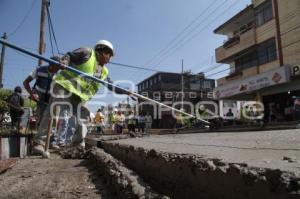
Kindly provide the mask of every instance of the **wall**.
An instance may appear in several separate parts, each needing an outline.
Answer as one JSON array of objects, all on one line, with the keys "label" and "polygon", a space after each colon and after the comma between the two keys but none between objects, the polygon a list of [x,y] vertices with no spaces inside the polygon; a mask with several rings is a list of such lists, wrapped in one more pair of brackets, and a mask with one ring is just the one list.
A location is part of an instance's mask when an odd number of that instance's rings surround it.
[{"label": "wall", "polygon": [[262,42],[267,40],[276,36],[276,28],[275,19],[273,19],[271,20],[259,27],[257,27],[256,32],[256,43],[258,44]]},{"label": "wall", "polygon": [[261,65],[259,67],[259,73],[263,73],[268,71],[279,67],[279,65],[280,65],[278,60],[275,60],[275,61]]},{"label": "wall", "polygon": [[243,79],[244,78],[256,75],[257,73],[257,67],[252,67],[247,69],[246,69],[242,71],[243,75]]},{"label": "wall", "polygon": [[259,6],[260,4],[266,1],[267,0],[252,0],[252,3],[254,6],[255,7]]},{"label": "wall", "polygon": [[296,65],[300,64],[300,9],[300,1],[298,0],[280,0],[278,1],[279,13],[279,17],[281,33],[282,47],[284,64]]}]

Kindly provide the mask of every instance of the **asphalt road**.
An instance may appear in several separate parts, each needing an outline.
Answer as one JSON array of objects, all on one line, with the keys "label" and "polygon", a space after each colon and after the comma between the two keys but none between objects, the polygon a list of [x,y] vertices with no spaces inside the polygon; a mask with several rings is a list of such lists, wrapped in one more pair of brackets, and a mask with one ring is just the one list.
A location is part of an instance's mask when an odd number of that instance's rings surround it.
[{"label": "asphalt road", "polygon": [[291,130],[256,131],[248,132],[238,132],[230,133],[226,132],[210,133],[184,134],[152,135],[149,137],[138,138],[113,141],[121,144],[130,145],[137,147],[142,147],[146,149],[154,149],[158,151],[182,154],[192,154],[202,156],[205,158],[216,158],[221,159],[225,162],[230,163],[245,163],[249,166],[265,168],[280,169],[280,170],[294,172],[295,174],[300,175],[300,130],[296,129]]}]

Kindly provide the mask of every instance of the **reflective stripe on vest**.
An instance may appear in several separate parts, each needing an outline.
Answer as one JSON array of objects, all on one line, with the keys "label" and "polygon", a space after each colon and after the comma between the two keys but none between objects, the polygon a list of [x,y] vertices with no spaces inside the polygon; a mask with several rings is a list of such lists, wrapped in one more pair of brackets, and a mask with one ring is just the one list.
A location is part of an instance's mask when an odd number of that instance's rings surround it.
[{"label": "reflective stripe on vest", "polygon": [[[96,94],[96,93],[100,87],[100,84],[92,80],[82,76],[66,70],[62,70],[55,78],[55,81],[63,87],[68,91],[80,97],[82,101],[87,101]],[[94,76],[96,72],[97,68],[97,61],[96,56],[94,50],[91,49],[92,53],[89,59],[84,63],[80,65],[74,65],[74,68],[88,74],[89,75]],[[100,79],[104,80],[107,78],[108,74],[108,70],[104,65],[102,68],[101,75]]]},{"label": "reflective stripe on vest", "polygon": [[42,66],[36,69],[36,82],[34,86],[34,88],[38,90],[40,92],[44,93],[48,92],[54,74],[49,73],[48,70],[48,66]]}]

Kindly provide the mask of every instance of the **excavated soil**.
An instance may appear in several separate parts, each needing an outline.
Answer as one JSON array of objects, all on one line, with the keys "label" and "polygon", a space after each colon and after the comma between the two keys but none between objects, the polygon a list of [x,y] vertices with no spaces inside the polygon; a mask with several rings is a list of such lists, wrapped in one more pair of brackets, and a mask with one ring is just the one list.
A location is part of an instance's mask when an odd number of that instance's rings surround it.
[{"label": "excavated soil", "polygon": [[21,160],[11,169],[0,175],[0,198],[11,199],[17,199],[22,198],[31,199],[44,198],[71,199],[84,198],[91,199],[98,198],[108,199],[112,198],[109,191],[106,188],[96,172],[94,167],[85,160],[73,159],[63,159],[59,156],[55,154],[51,154],[51,159],[43,159],[37,156],[31,156]]},{"label": "excavated soil", "polygon": [[219,159],[211,159],[200,156],[188,154],[183,154],[167,153],[152,149],[151,150],[140,147],[136,147],[128,145],[124,145],[114,142],[102,142],[104,150],[123,162],[129,168],[133,170],[156,190],[172,198],[179,199],[192,199],[196,198],[207,199],[264,199],[268,198],[273,199],[300,199],[300,177],[293,173],[281,171],[277,169],[260,168],[250,167],[246,164],[230,163],[225,162]]}]

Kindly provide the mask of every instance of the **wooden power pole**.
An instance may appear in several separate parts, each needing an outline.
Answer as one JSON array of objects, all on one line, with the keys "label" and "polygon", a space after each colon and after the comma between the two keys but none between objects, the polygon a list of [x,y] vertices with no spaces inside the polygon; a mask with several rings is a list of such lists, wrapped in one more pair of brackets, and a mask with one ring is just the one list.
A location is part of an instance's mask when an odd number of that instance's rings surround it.
[{"label": "wooden power pole", "polygon": [[[5,49],[5,45],[2,45],[1,57],[0,64],[0,89],[3,88],[3,69],[4,63]],[[4,32],[4,34],[2,38],[2,39],[6,40],[7,38],[6,32]]]},{"label": "wooden power pole", "polygon": [[[39,47],[38,51],[41,56],[45,51],[45,27],[46,11],[46,6],[48,6],[48,0],[42,0],[41,9],[40,27],[40,32],[39,43]],[[38,64],[40,66],[42,65],[42,61],[43,60],[39,59]]]}]

